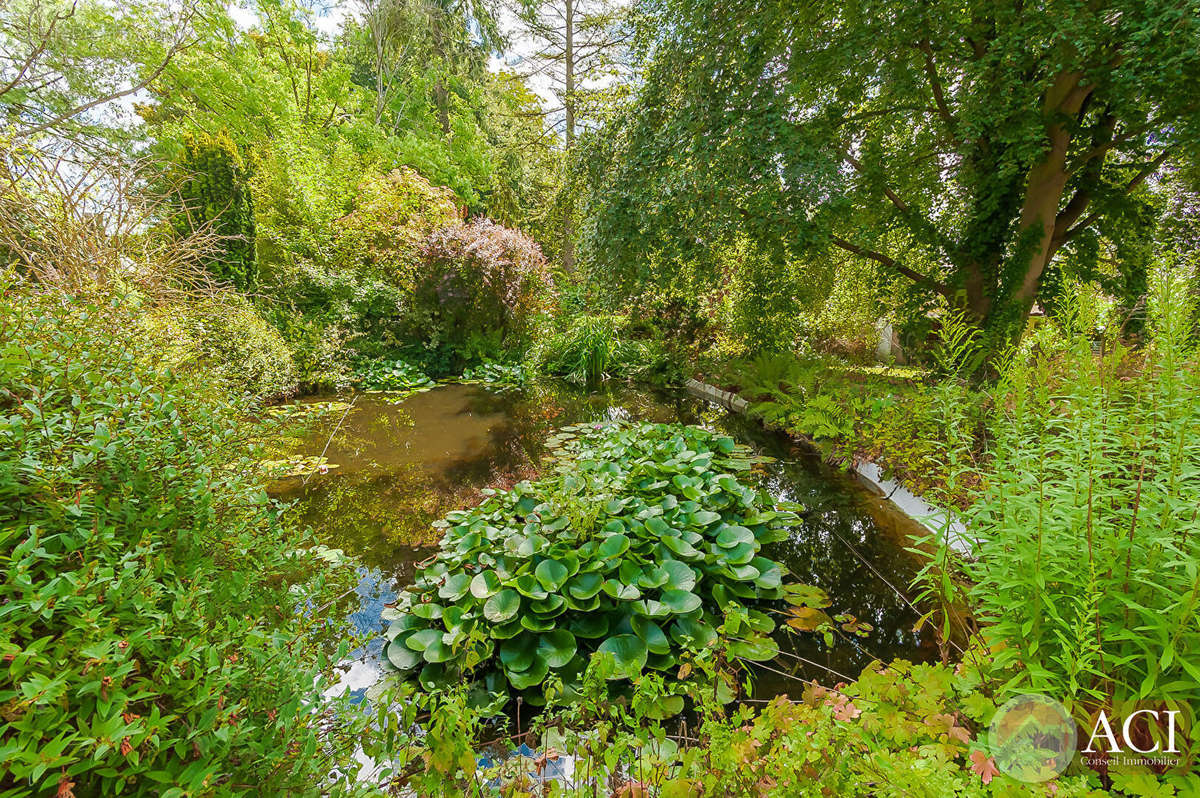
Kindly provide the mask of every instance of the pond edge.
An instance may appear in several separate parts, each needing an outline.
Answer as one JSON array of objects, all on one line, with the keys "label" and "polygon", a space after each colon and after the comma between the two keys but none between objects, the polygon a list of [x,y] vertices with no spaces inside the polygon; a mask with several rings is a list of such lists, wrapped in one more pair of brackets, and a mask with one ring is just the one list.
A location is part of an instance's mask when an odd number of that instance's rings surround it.
[{"label": "pond edge", "polygon": [[[941,508],[913,492],[900,482],[883,476],[883,468],[875,462],[863,460],[837,466],[850,471],[873,492],[887,500],[903,514],[933,533],[946,536],[949,547],[961,556],[973,557],[978,543],[970,537],[966,526],[956,514]],[[693,395],[747,417],[748,401],[734,392],[725,390],[693,378],[688,378],[684,384],[685,389]],[[815,448],[812,442],[802,437],[788,436],[806,445]]]}]

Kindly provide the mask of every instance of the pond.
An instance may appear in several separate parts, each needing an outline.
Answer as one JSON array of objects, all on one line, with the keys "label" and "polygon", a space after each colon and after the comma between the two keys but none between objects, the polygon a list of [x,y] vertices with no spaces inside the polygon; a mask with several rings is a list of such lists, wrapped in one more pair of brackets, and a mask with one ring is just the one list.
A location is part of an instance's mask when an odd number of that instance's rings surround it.
[{"label": "pond", "polygon": [[763,699],[784,693],[799,696],[802,680],[816,679],[826,684],[854,679],[872,659],[930,661],[939,653],[932,630],[913,631],[918,615],[904,597],[920,564],[904,547],[924,529],[862,486],[855,478],[829,467],[813,452],[738,415],[684,394],[617,384],[590,392],[564,384],[539,384],[526,389],[498,391],[477,385],[449,384],[407,397],[375,393],[307,398],[300,402],[352,401],[349,411],[330,414],[300,441],[299,454],[324,456],[333,467],[326,473],[278,481],[270,487],[274,496],[295,502],[291,512],[327,545],[353,555],[362,564],[357,609],[348,619],[359,632],[372,636],[372,642],[355,654],[347,683],[352,690],[364,690],[382,674],[383,609],[412,578],[418,563],[434,553],[439,534],[429,525],[449,510],[477,503],[485,486],[503,488],[536,474],[546,438],[559,426],[612,419],[698,424],[730,435],[774,459],[754,477],[776,499],[804,504],[804,521],[786,541],[765,546],[763,554],[787,566],[796,581],[824,588],[834,602],[828,613],[849,613],[874,628],[863,637],[836,639],[831,647],[816,635],[776,632],[782,655],[773,662],[753,665],[754,698]]}]

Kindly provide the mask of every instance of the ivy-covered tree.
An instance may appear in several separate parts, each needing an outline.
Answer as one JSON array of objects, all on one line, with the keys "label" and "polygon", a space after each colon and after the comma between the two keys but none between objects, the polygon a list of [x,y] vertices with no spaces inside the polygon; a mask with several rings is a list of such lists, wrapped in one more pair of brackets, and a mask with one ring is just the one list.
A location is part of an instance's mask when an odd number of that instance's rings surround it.
[{"label": "ivy-covered tree", "polygon": [[974,318],[996,345],[1017,335],[1057,254],[1131,215],[1130,200],[1169,160],[1192,160],[1200,149],[1200,2],[1193,0],[908,1],[664,0],[647,5],[641,36],[646,78],[635,104],[597,146],[606,163],[593,174],[593,239],[600,266],[632,272],[650,262],[704,261],[703,253],[733,234],[747,235],[764,251],[786,256],[836,249],[878,263],[931,299],[939,295]]},{"label": "ivy-covered tree", "polygon": [[257,268],[255,254],[255,224],[248,182],[249,174],[237,146],[226,132],[213,136],[203,133],[189,134],[184,137],[183,150],[176,165],[174,192],[176,207],[170,221],[175,231],[184,237],[202,229],[209,229],[219,237],[219,247],[208,259],[207,266],[213,275],[242,291],[250,290],[257,284]]}]

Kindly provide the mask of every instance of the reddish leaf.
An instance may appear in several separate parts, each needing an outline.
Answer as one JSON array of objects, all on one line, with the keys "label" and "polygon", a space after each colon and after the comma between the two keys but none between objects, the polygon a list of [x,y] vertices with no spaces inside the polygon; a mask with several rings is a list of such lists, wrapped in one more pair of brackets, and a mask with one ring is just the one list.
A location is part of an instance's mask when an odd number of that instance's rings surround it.
[{"label": "reddish leaf", "polygon": [[977,750],[971,753],[970,758],[972,763],[970,767],[971,771],[980,776],[984,785],[990,784],[991,780],[1000,773],[993,758],[984,754],[982,750]]}]

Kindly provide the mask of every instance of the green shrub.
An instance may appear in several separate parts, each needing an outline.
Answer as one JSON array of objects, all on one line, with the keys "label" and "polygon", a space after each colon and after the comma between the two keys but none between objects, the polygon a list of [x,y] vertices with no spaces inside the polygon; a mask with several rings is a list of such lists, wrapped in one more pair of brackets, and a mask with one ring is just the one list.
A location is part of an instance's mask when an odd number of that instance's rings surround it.
[{"label": "green shrub", "polygon": [[176,206],[169,223],[178,235],[185,237],[207,227],[220,239],[216,249],[204,258],[211,274],[241,291],[248,291],[258,283],[258,272],[255,253],[255,221],[248,182],[250,177],[237,146],[227,134],[223,132],[213,136],[204,133],[188,134],[183,139],[183,150],[171,176],[174,182],[172,198]]},{"label": "green shrub", "polygon": [[233,293],[219,293],[194,300],[165,304],[150,309],[141,319],[143,327],[161,347],[155,357],[161,364],[202,376],[217,393],[260,398],[273,398],[293,394],[297,387],[297,375],[290,351],[277,329],[262,318],[248,300]]},{"label": "green shrub", "polygon": [[0,290],[0,565],[0,761],[0,793],[7,795],[214,795],[311,794],[332,770],[350,763],[355,740],[343,736],[336,703],[319,712],[328,666],[343,630],[324,616],[354,574],[347,568],[343,576],[303,549],[307,539],[280,525],[276,509],[247,474],[253,472],[229,409],[206,402],[191,382],[148,368],[154,342],[139,331],[122,302],[92,304],[53,293],[34,294],[7,286]]},{"label": "green shrub", "polygon": [[386,652],[390,662],[430,690],[473,679],[489,694],[525,691],[527,702],[542,703],[541,685],[552,672],[568,693],[577,693],[591,654],[611,655],[608,679],[637,679],[645,669],[677,670],[683,651],[700,651],[713,643],[723,623],[740,634],[728,647],[728,657],[762,660],[777,656],[770,617],[752,607],[756,601],[783,597],[781,566],[759,554],[760,544],[787,536],[784,528],[799,522],[795,512],[770,507],[761,493],[740,483],[731,473],[748,470],[754,459],[746,448],[694,426],[615,423],[566,427],[550,440],[557,452],[554,474],[493,495],[474,509],[449,513],[439,556],[399,598]]},{"label": "green shrub", "polygon": [[411,307],[406,323],[411,338],[424,341],[427,348],[449,350],[465,363],[468,344],[477,342],[480,336],[490,337],[495,345],[513,348],[526,340],[536,318],[547,309],[551,290],[551,282],[547,263],[536,243],[523,233],[481,218],[467,224],[444,227],[428,237],[415,276]]},{"label": "green shrub", "polygon": [[412,168],[401,167],[386,174],[367,178],[358,187],[353,210],[335,223],[336,249],[334,261],[341,269],[362,270],[410,292],[417,286],[417,272],[429,236],[441,228],[457,226],[461,218],[458,199],[451,189],[433,185]]}]

